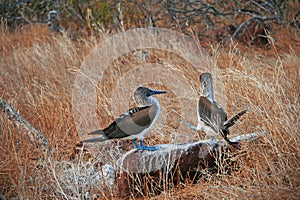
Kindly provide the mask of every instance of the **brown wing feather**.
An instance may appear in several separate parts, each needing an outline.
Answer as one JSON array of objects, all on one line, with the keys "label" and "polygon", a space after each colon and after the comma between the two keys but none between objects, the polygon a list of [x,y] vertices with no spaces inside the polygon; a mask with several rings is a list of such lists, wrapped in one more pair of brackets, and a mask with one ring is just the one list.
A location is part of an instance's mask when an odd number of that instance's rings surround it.
[{"label": "brown wing feather", "polygon": [[227,115],[223,108],[219,106],[216,102],[213,103],[209,101],[206,97],[201,96],[199,100],[198,111],[200,119],[207,125],[211,127],[213,129],[218,133],[220,128],[222,125],[227,119]]},{"label": "brown wing feather", "polygon": [[138,107],[130,109],[129,111],[123,114],[119,117],[111,124],[106,128],[103,131],[105,135],[108,139],[118,138],[122,138],[127,137],[131,135],[136,135],[140,133],[151,125],[152,120],[154,117],[157,111],[155,107],[153,106],[148,106],[146,107]]}]

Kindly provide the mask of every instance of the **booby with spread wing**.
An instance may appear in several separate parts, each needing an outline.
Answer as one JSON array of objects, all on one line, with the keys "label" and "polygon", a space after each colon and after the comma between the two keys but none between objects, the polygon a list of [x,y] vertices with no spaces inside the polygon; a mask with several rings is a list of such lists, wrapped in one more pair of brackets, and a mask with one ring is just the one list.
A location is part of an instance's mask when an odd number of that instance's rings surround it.
[{"label": "booby with spread wing", "polygon": [[[81,141],[84,142],[96,142],[108,140],[113,139],[131,139],[133,144],[136,149],[141,150],[148,150],[153,151],[158,149],[154,146],[151,147],[143,145],[142,139],[146,133],[156,121],[160,113],[160,107],[159,103],[152,95],[158,94],[162,94],[167,93],[164,91],[154,90],[144,87],[138,87],[134,93],[134,97],[137,107],[129,109],[129,110],[121,115],[113,122],[106,128],[102,130],[97,130],[88,134],[91,135],[99,135],[102,137],[93,138]],[[140,140],[139,141],[140,145],[136,145],[136,139]]]},{"label": "booby with spread wing", "polygon": [[214,93],[213,86],[212,77],[210,73],[204,73],[200,75],[200,97],[197,110],[198,114],[198,123],[197,130],[200,130],[204,132],[208,135],[214,137],[220,134],[229,144],[233,144],[227,137],[229,134],[229,127],[235,124],[235,123],[248,109],[243,110],[231,118],[227,120],[227,115],[225,111],[218,103],[214,101]]}]

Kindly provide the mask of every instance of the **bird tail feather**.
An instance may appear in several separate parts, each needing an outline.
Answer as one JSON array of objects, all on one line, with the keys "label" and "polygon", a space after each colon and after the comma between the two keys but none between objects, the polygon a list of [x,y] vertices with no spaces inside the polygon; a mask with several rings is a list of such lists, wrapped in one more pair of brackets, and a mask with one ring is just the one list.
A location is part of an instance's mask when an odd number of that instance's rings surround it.
[{"label": "bird tail feather", "polygon": [[236,121],[244,114],[250,109],[248,108],[247,108],[243,110],[238,113],[237,114],[226,121],[223,126],[224,126],[225,129],[227,129],[235,124]]},{"label": "bird tail feather", "polygon": [[88,134],[89,135],[100,135],[100,137],[92,138],[80,141],[83,142],[92,142],[90,143],[95,142],[100,142],[104,141],[108,139],[105,135],[103,131],[104,130],[95,130],[97,131],[93,131]]},{"label": "bird tail feather", "polygon": [[97,138],[92,138],[84,140],[83,140],[80,142],[86,143],[101,142],[107,140],[107,137],[95,137]]},{"label": "bird tail feather", "polygon": [[88,134],[89,135],[104,135],[104,134],[103,130],[95,130],[97,131],[93,131]]}]

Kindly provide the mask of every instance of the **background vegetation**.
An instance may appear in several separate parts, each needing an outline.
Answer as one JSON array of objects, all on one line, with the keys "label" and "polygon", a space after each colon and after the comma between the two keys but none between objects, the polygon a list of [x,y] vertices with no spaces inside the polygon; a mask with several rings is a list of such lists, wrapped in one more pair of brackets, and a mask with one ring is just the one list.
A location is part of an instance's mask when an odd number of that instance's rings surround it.
[{"label": "background vegetation", "polygon": [[[223,81],[227,92],[227,112],[232,114],[245,105],[249,106],[250,110],[242,121],[232,128],[232,134],[266,130],[267,136],[257,141],[243,145],[239,154],[234,157],[238,160],[237,168],[230,173],[207,174],[194,185],[188,181],[180,186],[163,191],[160,196],[147,198],[167,199],[300,199],[300,173],[300,133],[299,111],[300,77],[300,58],[299,15],[300,5],[298,1],[182,1],[73,1],[2,1],[0,6],[1,22],[1,47],[0,96],[15,109],[48,139],[54,156],[48,157],[40,149],[37,141],[31,141],[24,130],[4,115],[0,113],[0,199],[105,199],[116,198],[117,191],[106,184],[102,172],[102,157],[95,156],[86,149],[76,145],[80,139],[76,131],[72,114],[72,89],[74,80],[83,60],[99,41],[121,31],[131,28],[152,26],[169,28],[189,34],[209,52],[220,69],[214,72],[217,78]],[[125,68],[132,68],[132,62],[138,63],[144,61],[135,61],[133,52],[115,61],[106,71],[109,78],[99,85],[99,96],[103,98],[100,106],[107,108],[99,117],[101,124],[108,124],[113,120],[110,110],[111,103],[108,98],[116,80]],[[152,137],[150,132],[145,140],[148,144],[167,143],[173,142],[171,136],[178,124],[174,116],[181,116],[177,104],[170,104],[176,96],[169,94],[164,98],[159,99],[163,107],[175,110],[166,117],[171,119],[165,124],[164,132]],[[190,78],[194,90],[198,92],[198,76],[201,72],[191,73],[188,66],[184,64],[181,59],[161,51],[149,50],[148,62],[171,63],[186,76]],[[48,29],[48,13],[51,9],[59,11],[59,21],[63,34]],[[111,145],[112,162],[115,155],[128,149],[128,141],[116,142]],[[195,133],[187,132],[189,138],[195,137]],[[199,134],[196,138],[204,139],[204,135]]]}]

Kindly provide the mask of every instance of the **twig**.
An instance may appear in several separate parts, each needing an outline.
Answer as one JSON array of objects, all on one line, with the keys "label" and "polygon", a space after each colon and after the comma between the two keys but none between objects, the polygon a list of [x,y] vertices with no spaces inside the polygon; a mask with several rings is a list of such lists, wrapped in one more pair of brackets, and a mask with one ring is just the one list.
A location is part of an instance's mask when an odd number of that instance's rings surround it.
[{"label": "twig", "polygon": [[231,39],[235,39],[235,38],[242,28],[251,21],[254,20],[259,20],[263,21],[266,20],[270,20],[277,19],[277,17],[276,16],[272,16],[264,17],[254,15],[254,16],[245,21],[241,24],[240,25],[235,31],[231,38]]},{"label": "twig", "polygon": [[57,185],[58,186],[60,191],[58,191],[63,197],[64,200],[69,200],[67,196],[64,192],[60,184],[55,172],[54,166],[51,161],[49,157],[48,159],[49,163],[51,167],[52,173]]},{"label": "twig", "polygon": [[180,119],[178,121],[187,127],[191,130],[195,132],[197,132],[197,127],[190,124]]}]

